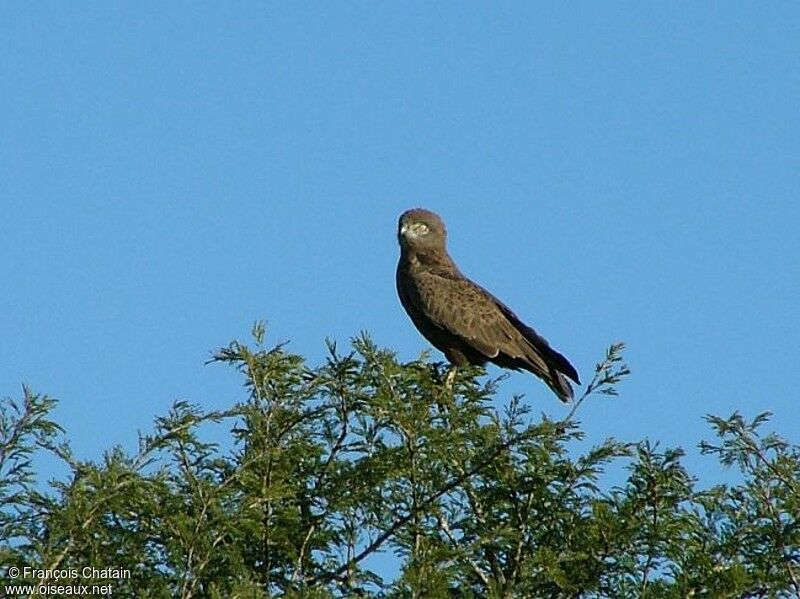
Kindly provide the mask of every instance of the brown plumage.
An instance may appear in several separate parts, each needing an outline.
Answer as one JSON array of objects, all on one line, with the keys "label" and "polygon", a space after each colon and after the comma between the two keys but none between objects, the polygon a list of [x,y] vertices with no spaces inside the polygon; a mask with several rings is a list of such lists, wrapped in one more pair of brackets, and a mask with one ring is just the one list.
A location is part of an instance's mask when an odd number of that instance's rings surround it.
[{"label": "brown plumage", "polygon": [[505,368],[530,371],[545,382],[562,401],[572,400],[573,392],[567,377],[580,384],[578,373],[565,357],[556,351],[533,329],[525,324],[504,304],[490,293],[464,276],[448,254],[446,248],[446,228],[438,214],[422,209],[413,209],[403,213],[399,218],[398,235],[401,251],[396,276],[397,289],[402,305],[419,331],[456,366],[484,364],[488,361]]}]

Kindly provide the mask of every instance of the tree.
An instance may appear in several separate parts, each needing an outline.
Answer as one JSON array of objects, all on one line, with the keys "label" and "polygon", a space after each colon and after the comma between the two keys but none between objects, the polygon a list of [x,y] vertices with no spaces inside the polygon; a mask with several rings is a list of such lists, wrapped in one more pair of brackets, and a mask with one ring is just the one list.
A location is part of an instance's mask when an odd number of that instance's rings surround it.
[{"label": "tree", "polygon": [[[629,373],[622,360],[623,344],[612,345],[597,367],[594,379],[566,419],[534,418],[520,396],[497,406],[500,379],[486,379],[481,368],[460,370],[451,388],[442,384],[443,366],[424,358],[404,364],[362,334],[345,354],[330,342],[326,363],[312,368],[283,346],[265,347],[263,325],[255,326],[253,346],[234,341],[212,359],[232,366],[243,375],[247,396],[224,413],[177,401],[132,455],[112,447],[99,462],[80,460],[72,453],[60,427],[48,418],[55,401],[24,388],[22,401],[4,400],[0,420],[0,560],[4,585],[38,581],[7,575],[11,567],[79,573],[78,579],[58,581],[68,585],[109,583],[96,572],[82,573],[86,566],[113,567],[113,595],[135,597],[493,597],[800,597],[800,448],[773,434],[761,433],[769,416],[708,418],[716,439],[701,444],[701,450],[738,471],[738,483],[702,489],[681,463],[683,452],[645,442],[624,443],[611,439],[578,456],[573,446],[583,436],[576,413],[588,397],[617,394],[617,385]],[[69,476],[46,487],[36,479],[30,458],[43,449],[69,465]],[[628,467],[627,481],[619,487],[602,489],[598,478],[611,462]],[[230,443],[223,447],[203,440],[211,426],[230,430]],[[397,576],[378,565],[395,559]]]}]

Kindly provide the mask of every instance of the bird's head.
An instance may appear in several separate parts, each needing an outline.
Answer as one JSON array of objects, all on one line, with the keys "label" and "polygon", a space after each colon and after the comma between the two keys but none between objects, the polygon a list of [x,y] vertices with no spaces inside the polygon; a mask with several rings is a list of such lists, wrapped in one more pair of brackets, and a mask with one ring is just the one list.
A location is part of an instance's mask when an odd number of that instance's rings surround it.
[{"label": "bird's head", "polygon": [[434,250],[444,250],[446,241],[446,231],[444,223],[438,215],[426,209],[417,208],[406,211],[400,216],[398,224],[398,238],[401,248],[419,251]]}]

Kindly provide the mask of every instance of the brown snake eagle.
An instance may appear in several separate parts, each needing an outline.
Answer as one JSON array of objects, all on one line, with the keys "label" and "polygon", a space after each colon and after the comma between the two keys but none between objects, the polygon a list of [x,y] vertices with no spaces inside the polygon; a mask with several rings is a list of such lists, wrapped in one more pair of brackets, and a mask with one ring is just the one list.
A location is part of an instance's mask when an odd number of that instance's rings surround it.
[{"label": "brown snake eagle", "polygon": [[562,401],[572,400],[573,392],[567,377],[580,385],[578,373],[566,358],[554,349],[533,329],[525,324],[504,304],[490,293],[463,275],[446,251],[446,227],[438,215],[425,209],[412,209],[403,213],[399,218],[398,235],[401,252],[396,275],[396,283],[400,301],[416,327],[431,344],[444,353],[449,362],[455,366],[480,365],[490,362],[504,368],[527,370],[543,380]]}]

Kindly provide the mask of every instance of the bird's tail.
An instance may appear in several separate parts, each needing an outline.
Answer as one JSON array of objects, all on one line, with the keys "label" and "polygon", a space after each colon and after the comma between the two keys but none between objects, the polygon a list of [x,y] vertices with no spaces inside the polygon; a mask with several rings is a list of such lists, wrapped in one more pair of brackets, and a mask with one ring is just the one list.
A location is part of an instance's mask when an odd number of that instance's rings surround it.
[{"label": "bird's tail", "polygon": [[[525,336],[531,345],[531,356],[535,356],[539,359],[531,360],[532,372],[540,376],[562,402],[570,402],[573,398],[573,390],[568,378],[580,385],[579,375],[576,370],[568,360],[562,354],[550,347],[548,343],[532,329],[526,326]],[[546,367],[546,372],[535,372],[543,362]]]},{"label": "bird's tail", "polygon": [[568,378],[580,385],[579,375],[567,358],[551,347],[548,342],[533,329],[521,321],[508,307],[497,301],[498,306],[516,329],[528,343],[528,351],[525,359],[519,360],[519,364],[511,367],[521,367],[539,376],[564,403],[573,400],[573,391]]},{"label": "bird's tail", "polygon": [[544,378],[545,382],[558,397],[561,401],[566,403],[572,401],[574,396],[572,386],[564,375],[550,367],[549,376]]}]

